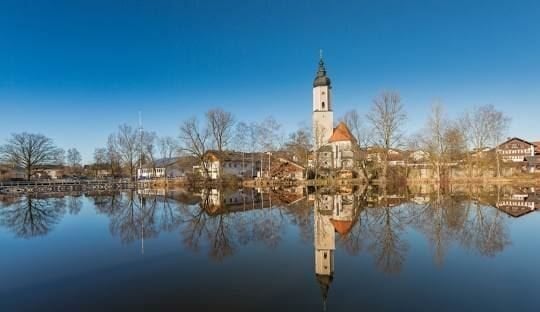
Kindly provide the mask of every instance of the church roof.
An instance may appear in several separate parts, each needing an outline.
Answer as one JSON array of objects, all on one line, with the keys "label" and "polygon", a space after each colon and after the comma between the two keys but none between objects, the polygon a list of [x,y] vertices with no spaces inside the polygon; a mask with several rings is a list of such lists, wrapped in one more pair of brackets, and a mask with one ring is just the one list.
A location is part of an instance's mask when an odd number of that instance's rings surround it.
[{"label": "church roof", "polygon": [[344,122],[340,122],[337,126],[338,127],[334,128],[333,133],[329,140],[330,143],[340,141],[347,141],[356,142],[356,140],[353,134],[352,134],[347,126]]}]

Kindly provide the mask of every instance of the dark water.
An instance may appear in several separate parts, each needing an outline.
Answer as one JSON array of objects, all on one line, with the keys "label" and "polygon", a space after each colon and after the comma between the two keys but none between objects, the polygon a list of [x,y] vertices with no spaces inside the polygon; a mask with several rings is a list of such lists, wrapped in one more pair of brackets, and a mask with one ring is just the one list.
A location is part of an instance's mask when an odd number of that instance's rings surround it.
[{"label": "dark water", "polygon": [[319,189],[316,194],[304,189],[269,191],[246,190],[224,191],[213,190],[190,193],[185,191],[76,194],[53,197],[2,197],[0,204],[0,311],[148,311],[161,310],[192,311],[428,311],[540,311],[540,213],[536,210],[540,204],[534,188],[501,187],[461,188],[436,192],[425,187],[383,191],[370,188]]}]

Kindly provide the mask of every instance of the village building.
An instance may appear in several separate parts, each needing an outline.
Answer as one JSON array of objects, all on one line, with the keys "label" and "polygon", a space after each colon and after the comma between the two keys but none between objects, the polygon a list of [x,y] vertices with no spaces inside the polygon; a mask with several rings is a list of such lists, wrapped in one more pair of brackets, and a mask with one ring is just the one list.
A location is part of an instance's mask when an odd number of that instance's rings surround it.
[{"label": "village building", "polygon": [[288,180],[294,181],[303,180],[305,177],[305,167],[299,164],[294,161],[281,157],[277,157],[271,164],[271,176],[273,179]]},{"label": "village building", "polygon": [[204,156],[205,168],[199,165],[193,166],[194,171],[199,173],[201,175],[206,175],[205,170],[207,171],[208,177],[213,180],[229,176],[243,178],[252,178],[257,176],[260,172],[261,164],[264,160],[264,154],[258,153],[249,153],[230,151],[225,151],[221,152],[212,150],[213,151],[207,151]]},{"label": "village building", "polygon": [[501,157],[504,162],[522,162],[526,161],[526,158],[534,156],[537,154],[540,154],[538,146],[533,143],[524,140],[516,137],[510,138],[506,141],[500,144],[497,148],[497,152]]},{"label": "village building", "polygon": [[169,178],[169,179],[176,178],[181,178],[186,177],[187,174],[191,172],[191,168],[182,165],[183,157],[175,157],[171,158],[167,158],[161,159],[156,160],[154,165],[150,164],[146,164],[141,168],[137,168],[137,177],[140,179],[146,179]]},{"label": "village building", "polygon": [[[389,166],[405,166],[407,157],[404,152],[396,149],[388,149],[386,157]],[[385,157],[383,149],[376,147],[371,147],[367,149],[367,153],[366,160],[374,162],[382,162]]]},{"label": "village building", "polygon": [[42,166],[37,166],[33,171],[31,176],[35,179],[50,179],[55,180],[64,178],[65,170],[64,166],[60,165],[40,165]]},{"label": "village building", "polygon": [[1,165],[0,163],[0,181],[10,181],[25,180],[26,178],[26,173],[24,169],[19,167],[16,167],[8,165]]},{"label": "village building", "polygon": [[317,156],[311,163],[311,167],[316,166],[323,168],[347,171],[352,171],[355,167],[358,156],[358,144],[356,138],[352,134],[345,123],[341,122],[334,128],[333,107],[331,92],[332,88],[330,79],[327,75],[324,62],[321,56],[317,73],[313,83],[313,112],[312,116],[313,122],[313,130],[314,146]]}]

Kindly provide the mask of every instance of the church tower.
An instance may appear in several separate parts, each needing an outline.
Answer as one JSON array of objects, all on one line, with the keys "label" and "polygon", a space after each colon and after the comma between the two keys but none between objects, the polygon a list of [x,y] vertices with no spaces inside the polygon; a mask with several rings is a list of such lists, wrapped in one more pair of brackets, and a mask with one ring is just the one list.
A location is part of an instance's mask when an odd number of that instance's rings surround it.
[{"label": "church tower", "polygon": [[313,83],[313,133],[315,150],[326,144],[332,135],[333,131],[333,115],[331,97],[331,80],[327,77],[321,50],[319,66],[316,76]]}]

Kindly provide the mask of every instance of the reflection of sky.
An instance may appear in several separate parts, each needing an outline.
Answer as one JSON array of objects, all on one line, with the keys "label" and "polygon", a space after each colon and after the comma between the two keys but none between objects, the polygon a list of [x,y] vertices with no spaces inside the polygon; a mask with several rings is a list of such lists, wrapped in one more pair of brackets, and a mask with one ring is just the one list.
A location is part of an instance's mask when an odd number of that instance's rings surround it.
[{"label": "reflection of sky", "polygon": [[[229,239],[234,243],[234,253],[218,261],[209,257],[210,242],[204,237],[198,251],[186,248],[184,226],[173,228],[170,232],[162,231],[156,236],[145,240],[145,252],[142,256],[139,239],[123,244],[119,233],[110,235],[112,218],[102,212],[97,214],[90,199],[83,199],[83,207],[78,215],[65,214],[62,220],[47,235],[29,239],[17,239],[5,228],[0,228],[0,244],[3,248],[0,264],[0,276],[4,282],[0,287],[0,303],[7,304],[24,301],[37,305],[56,302],[69,305],[119,303],[131,305],[130,310],[143,310],[142,303],[171,304],[189,308],[191,303],[204,302],[207,309],[217,308],[226,304],[237,304],[246,310],[279,310],[296,303],[300,310],[313,311],[321,308],[320,292],[313,270],[313,240],[301,238],[301,228],[293,222],[293,208],[257,210],[223,216],[230,225],[258,222],[280,221],[282,227],[276,231],[282,238],[274,248],[238,228],[232,228]],[[508,310],[517,304],[527,310],[539,302],[536,296],[524,298],[516,295],[526,293],[537,284],[538,269],[532,264],[539,263],[540,256],[534,236],[540,217],[536,212],[518,219],[512,219],[501,213],[501,219],[507,228],[512,243],[493,257],[487,257],[472,249],[465,248],[455,240],[450,241],[442,266],[435,265],[433,245],[426,239],[426,235],[411,224],[400,224],[404,227],[395,231],[408,246],[401,271],[395,275],[382,272],[377,264],[376,253],[369,249],[372,238],[362,238],[363,247],[356,256],[347,253],[337,237],[335,261],[335,276],[330,288],[328,304],[329,310],[352,310],[360,308],[415,309],[438,310],[443,306],[449,310],[470,309],[481,303],[480,309],[494,308]],[[366,213],[376,214],[380,208],[370,208],[361,214],[362,219]],[[243,232],[251,240],[243,244],[238,241]],[[354,231],[368,223],[362,220],[356,223]],[[400,206],[389,209],[395,213],[408,208]],[[492,296],[494,291],[505,291],[506,296]],[[196,205],[186,211],[194,213],[200,208]],[[490,215],[495,209],[485,208]],[[308,212],[306,220],[314,220]]]}]

